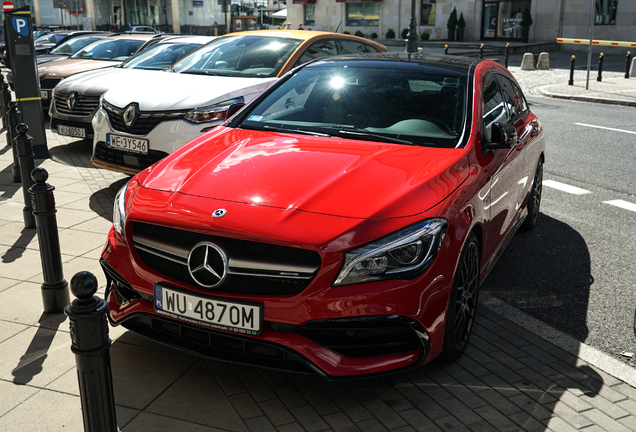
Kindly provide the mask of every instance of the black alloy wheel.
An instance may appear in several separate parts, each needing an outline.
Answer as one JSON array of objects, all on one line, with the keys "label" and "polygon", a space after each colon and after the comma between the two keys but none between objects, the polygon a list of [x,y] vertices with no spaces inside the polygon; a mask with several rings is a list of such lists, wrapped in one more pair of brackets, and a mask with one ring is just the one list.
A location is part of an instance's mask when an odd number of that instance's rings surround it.
[{"label": "black alloy wheel", "polygon": [[458,268],[451,292],[447,314],[442,359],[449,361],[453,361],[460,357],[466,349],[472,330],[476,314],[480,276],[479,243],[475,234],[471,233],[462,252]]},{"label": "black alloy wheel", "polygon": [[543,163],[541,159],[539,159],[532,187],[531,186],[530,195],[528,203],[528,215],[524,221],[520,228],[524,231],[530,231],[535,227],[539,213],[542,193]]}]

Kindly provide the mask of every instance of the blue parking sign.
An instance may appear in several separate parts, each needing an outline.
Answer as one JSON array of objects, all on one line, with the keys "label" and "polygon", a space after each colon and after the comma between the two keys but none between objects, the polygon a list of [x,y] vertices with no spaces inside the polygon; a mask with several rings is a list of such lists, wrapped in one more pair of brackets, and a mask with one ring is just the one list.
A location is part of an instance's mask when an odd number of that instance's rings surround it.
[{"label": "blue parking sign", "polygon": [[19,35],[24,36],[28,36],[29,34],[29,27],[27,18],[21,17],[12,17],[12,25],[14,29]]}]

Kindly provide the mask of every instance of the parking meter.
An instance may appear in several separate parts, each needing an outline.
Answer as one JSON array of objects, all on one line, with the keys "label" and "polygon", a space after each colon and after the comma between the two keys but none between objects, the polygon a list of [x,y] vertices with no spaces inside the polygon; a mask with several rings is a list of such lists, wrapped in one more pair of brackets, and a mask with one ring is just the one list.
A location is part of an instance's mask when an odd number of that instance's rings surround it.
[{"label": "parking meter", "polygon": [[29,126],[29,133],[33,139],[33,151],[37,159],[49,157],[45,131],[44,117],[40,93],[40,86],[35,53],[30,5],[4,12],[4,25],[7,38],[5,40],[6,49],[12,70],[16,99],[19,109],[22,113],[23,122]]}]

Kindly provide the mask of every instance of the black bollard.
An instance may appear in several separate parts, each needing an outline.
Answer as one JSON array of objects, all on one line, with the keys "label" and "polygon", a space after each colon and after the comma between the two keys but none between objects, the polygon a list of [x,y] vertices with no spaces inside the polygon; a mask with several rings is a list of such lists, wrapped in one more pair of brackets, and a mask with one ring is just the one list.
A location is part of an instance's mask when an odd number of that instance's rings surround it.
[{"label": "black bollard", "polygon": [[568,85],[573,85],[574,81],[574,77],[575,61],[575,55],[572,55],[571,57],[570,68],[570,77],[568,83]]},{"label": "black bollard", "polygon": [[444,54],[447,55],[448,53],[448,46],[446,43],[444,49]]},{"label": "black bollard", "polygon": [[510,44],[508,43],[506,43],[505,54],[505,66],[506,70],[508,68],[509,56],[509,48]]},{"label": "black bollard", "polygon": [[21,113],[18,109],[18,103],[14,101],[9,103],[9,109],[7,113],[7,131],[6,136],[8,143],[12,147],[14,162],[12,169],[13,179],[14,182],[21,182],[21,178],[19,162],[15,139],[16,135],[16,127],[21,121]]},{"label": "black bollard", "polygon": [[479,58],[482,59],[483,59],[483,54],[484,46],[483,42],[480,46],[480,51]]},{"label": "black bollard", "polygon": [[602,53],[600,53],[599,59],[598,72],[597,81],[601,82],[602,80],[602,76],[603,64],[604,54]]},{"label": "black bollard", "polygon": [[46,182],[49,178],[46,170],[42,168],[37,168],[32,171],[31,177],[35,183],[29,190],[36,224],[44,281],[41,288],[44,312],[53,314],[62,313],[66,305],[70,304],[70,298],[67,281],[64,279],[58,230],[56,219],[56,212],[53,192],[55,188]]},{"label": "black bollard", "polygon": [[631,52],[629,51],[627,52],[626,61],[625,78],[628,79],[629,79],[630,76],[629,73],[631,61]]},{"label": "black bollard", "polygon": [[70,332],[72,343],[71,351],[75,354],[84,427],[84,432],[117,432],[117,427],[113,385],[109,351],[111,342],[108,336],[108,325],[106,316],[107,304],[105,300],[95,296],[98,286],[96,277],[89,272],[78,272],[71,280],[71,291],[77,298],[65,308],[65,313],[70,319]]},{"label": "black bollard", "polygon": [[15,139],[15,146],[19,162],[20,174],[21,174],[23,194],[25,206],[23,210],[23,216],[25,228],[35,228],[35,221],[31,204],[31,199],[29,193],[29,189],[33,184],[31,173],[34,168],[34,156],[32,144],[32,137],[27,135],[28,127],[25,123],[20,123],[16,128],[18,135]]},{"label": "black bollard", "polygon": [[11,100],[11,93],[9,89],[9,86],[5,79],[3,74],[0,73],[0,106],[2,121],[2,128],[7,131],[7,113],[9,109],[9,104]]}]

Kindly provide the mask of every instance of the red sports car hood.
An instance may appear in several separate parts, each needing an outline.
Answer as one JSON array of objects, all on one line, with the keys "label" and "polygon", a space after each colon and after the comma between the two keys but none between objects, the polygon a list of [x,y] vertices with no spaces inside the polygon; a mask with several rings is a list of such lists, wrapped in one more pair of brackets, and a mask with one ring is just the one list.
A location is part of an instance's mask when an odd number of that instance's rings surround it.
[{"label": "red sports car hood", "polygon": [[247,204],[297,210],[353,218],[392,218],[418,214],[435,206],[460,185],[468,177],[468,165],[465,151],[461,149],[440,149],[352,140],[304,136],[300,135],[249,131],[219,127],[196,139],[139,175],[140,184],[146,188]]}]

